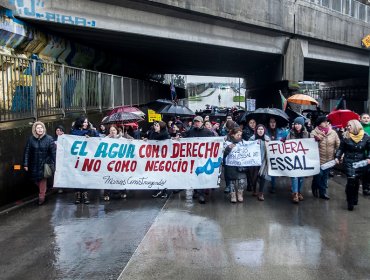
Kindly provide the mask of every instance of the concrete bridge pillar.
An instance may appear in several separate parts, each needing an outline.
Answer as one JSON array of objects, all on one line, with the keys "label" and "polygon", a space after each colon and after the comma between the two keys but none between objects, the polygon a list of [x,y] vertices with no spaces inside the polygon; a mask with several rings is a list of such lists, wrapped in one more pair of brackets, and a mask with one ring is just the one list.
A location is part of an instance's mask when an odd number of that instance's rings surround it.
[{"label": "concrete bridge pillar", "polygon": [[298,39],[288,39],[286,50],[284,56],[283,75],[282,80],[286,80],[298,82],[299,81],[303,81],[304,77],[304,58],[302,46],[302,41]]}]

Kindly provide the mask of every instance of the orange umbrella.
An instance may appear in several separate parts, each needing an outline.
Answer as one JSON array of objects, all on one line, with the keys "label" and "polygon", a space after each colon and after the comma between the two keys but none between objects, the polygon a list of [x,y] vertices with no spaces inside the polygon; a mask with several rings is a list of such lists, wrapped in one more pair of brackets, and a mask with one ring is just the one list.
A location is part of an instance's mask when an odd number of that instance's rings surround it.
[{"label": "orange umbrella", "polygon": [[318,105],[318,102],[313,98],[307,95],[303,94],[295,94],[293,95],[287,99],[288,102],[296,104],[305,105]]}]

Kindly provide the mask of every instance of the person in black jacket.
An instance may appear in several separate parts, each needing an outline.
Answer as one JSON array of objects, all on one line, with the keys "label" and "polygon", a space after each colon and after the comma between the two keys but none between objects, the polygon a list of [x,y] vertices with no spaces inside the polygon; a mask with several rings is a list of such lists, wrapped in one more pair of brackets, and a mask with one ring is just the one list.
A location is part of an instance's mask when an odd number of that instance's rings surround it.
[{"label": "person in black jacket", "polygon": [[[89,121],[88,121],[87,117],[82,115],[76,119],[74,123],[71,131],[71,135],[90,137],[99,137],[99,134],[96,129],[94,129]],[[88,204],[90,203],[88,193],[89,192],[85,189],[75,189],[75,204],[80,204],[81,202],[81,197],[83,200],[84,204]]]},{"label": "person in black jacket", "polygon": [[[168,132],[166,123],[162,121],[158,121],[160,122],[154,122],[153,125],[152,129],[148,132],[148,139],[151,140],[166,140],[171,138],[169,133]],[[167,198],[168,196],[167,189],[163,189],[152,195],[153,198],[161,197],[162,198]]]},{"label": "person in black jacket", "polygon": [[47,180],[44,176],[44,163],[55,165],[56,155],[56,148],[54,143],[54,139],[50,136],[46,134],[46,129],[44,123],[40,122],[35,122],[32,127],[32,136],[28,140],[24,152],[24,163],[23,161],[24,170],[29,173],[31,180],[35,182],[39,189],[39,197],[38,204],[41,205],[45,202],[45,197],[47,186]]},{"label": "person in black jacket", "polygon": [[370,137],[364,132],[363,128],[358,120],[350,120],[347,125],[347,131],[343,135],[339,148],[336,153],[335,159],[338,164],[343,155],[343,163],[345,171],[347,177],[346,192],[347,203],[349,212],[353,210],[354,206],[358,204],[359,181],[366,167],[354,168],[352,164],[360,161],[367,160],[367,164],[370,164],[370,155],[367,155],[367,153],[370,149]]},{"label": "person in black jacket", "polygon": [[[182,133],[182,137],[186,138],[199,137],[214,137],[213,132],[203,126],[203,118],[200,116],[196,116],[193,120],[193,127],[189,130]],[[204,204],[206,203],[204,189],[194,189],[194,193],[193,195],[194,199],[198,194],[198,199],[199,203]]]}]

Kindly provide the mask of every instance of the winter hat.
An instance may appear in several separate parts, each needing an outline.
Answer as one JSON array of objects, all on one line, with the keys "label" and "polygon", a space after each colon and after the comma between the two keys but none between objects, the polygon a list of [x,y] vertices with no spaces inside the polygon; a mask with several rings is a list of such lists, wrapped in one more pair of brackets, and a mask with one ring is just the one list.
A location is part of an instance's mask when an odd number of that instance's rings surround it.
[{"label": "winter hat", "polygon": [[323,115],[321,116],[320,116],[316,119],[315,124],[317,126],[318,126],[323,122],[324,122],[328,121],[327,117]]},{"label": "winter hat", "polygon": [[303,117],[296,117],[293,122],[295,124],[302,124],[300,125],[304,126],[305,121]]},{"label": "winter hat", "polygon": [[62,130],[61,131],[65,132],[65,128],[61,125],[57,125],[59,126],[56,126],[55,131],[58,129]]}]

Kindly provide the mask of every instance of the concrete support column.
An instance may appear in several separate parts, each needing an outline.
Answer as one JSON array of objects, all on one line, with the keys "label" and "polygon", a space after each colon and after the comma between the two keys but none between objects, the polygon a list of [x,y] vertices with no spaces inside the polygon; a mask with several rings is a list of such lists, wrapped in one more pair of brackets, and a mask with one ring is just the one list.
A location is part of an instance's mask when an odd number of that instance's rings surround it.
[{"label": "concrete support column", "polygon": [[284,55],[283,76],[282,80],[297,81],[303,81],[304,77],[304,58],[301,40],[297,39],[289,39],[287,43],[286,51]]}]

